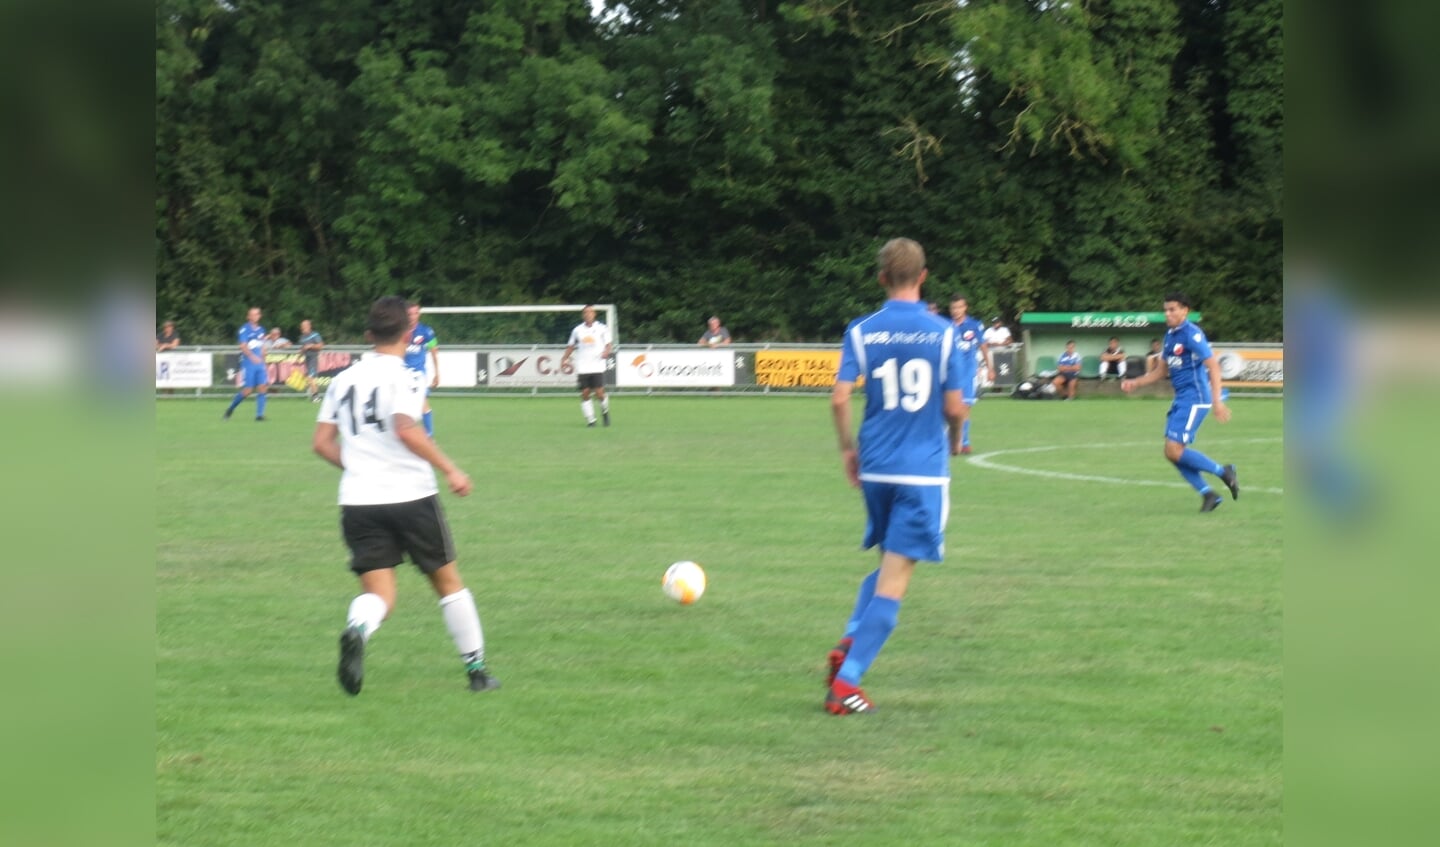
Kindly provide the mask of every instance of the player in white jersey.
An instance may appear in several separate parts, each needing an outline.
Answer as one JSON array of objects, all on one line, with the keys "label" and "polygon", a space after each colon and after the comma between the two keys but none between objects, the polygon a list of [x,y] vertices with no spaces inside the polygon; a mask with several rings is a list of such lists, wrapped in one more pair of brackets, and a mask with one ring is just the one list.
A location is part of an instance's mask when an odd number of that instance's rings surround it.
[{"label": "player in white jersey", "polygon": [[472,692],[499,688],[499,683],[485,668],[483,631],[474,600],[458,573],[452,538],[439,499],[435,471],[444,472],[449,490],[462,497],[472,491],[471,479],[442,452],[420,423],[425,403],[425,376],[404,366],[409,321],[404,298],[383,297],[371,307],[366,327],[375,352],[335,376],[324,398],[313,438],[313,450],[342,471],[339,492],[343,537],[351,553],[351,570],[357,574],[363,591],[350,603],[345,631],[341,634],[338,676],[342,688],[353,696],[361,691],[365,646],[394,606],[397,592],[395,569],[407,556],[430,580],[438,596],[443,618],[465,665]]},{"label": "player in white jersey", "polygon": [[573,356],[578,384],[582,398],[581,409],[588,427],[595,427],[596,419],[590,397],[592,392],[599,398],[604,427],[610,426],[609,402],[604,387],[604,377],[607,361],[612,351],[611,333],[605,324],[596,320],[596,311],[594,305],[585,305],[582,314],[583,321],[572,330],[560,364],[563,369]]}]

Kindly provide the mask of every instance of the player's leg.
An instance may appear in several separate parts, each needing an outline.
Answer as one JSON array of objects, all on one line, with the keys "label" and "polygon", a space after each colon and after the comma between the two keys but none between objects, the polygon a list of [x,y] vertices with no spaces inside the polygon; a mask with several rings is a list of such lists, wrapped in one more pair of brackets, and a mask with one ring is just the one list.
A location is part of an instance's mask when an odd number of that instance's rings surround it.
[{"label": "player's leg", "polygon": [[483,629],[473,595],[463,582],[458,570],[453,542],[438,496],[432,496],[406,505],[409,512],[405,525],[406,546],[412,560],[426,575],[437,595],[443,620],[464,665],[473,691],[484,691],[499,688],[499,681],[488,674],[485,666]]},{"label": "player's leg", "polygon": [[581,374],[577,376],[582,400],[581,405],[582,414],[586,422],[587,426],[593,427],[596,423],[596,419],[591,400],[591,388],[588,374]]},{"label": "player's leg", "polygon": [[241,376],[241,386],[233,398],[223,415],[223,419],[229,419],[235,410],[252,392],[256,384],[257,374],[248,363],[242,363]]},{"label": "player's leg", "polygon": [[826,681],[827,688],[832,685],[853,643],[853,638],[865,611],[874,595],[879,572],[878,567],[866,576],[860,583],[852,613],[846,625],[842,638],[830,652],[827,657],[828,670]]},{"label": "player's leg", "polygon": [[597,376],[602,383],[594,389],[600,401],[601,415],[603,421],[603,425],[607,427],[611,425],[610,417],[608,396],[603,386],[603,374]]},{"label": "player's leg", "polygon": [[869,711],[873,706],[860,689],[860,682],[897,625],[900,607],[918,560],[940,561],[943,556],[943,535],[949,509],[948,484],[932,486],[906,486],[862,483],[871,520],[865,540],[877,540],[883,551],[872,597],[860,618],[847,654],[827,695],[826,709],[833,714],[841,715]]},{"label": "player's leg", "polygon": [[256,411],[256,420],[261,421],[265,420],[265,413],[268,397],[268,389],[269,385],[267,376],[267,381],[256,387],[256,398],[257,402]]},{"label": "player's leg", "polygon": [[1208,412],[1208,405],[1176,403],[1171,408],[1167,416],[1164,455],[1176,468],[1178,473],[1202,496],[1201,512],[1213,511],[1221,502],[1220,497],[1214,493],[1202,475],[1202,471],[1211,471],[1219,475],[1224,472],[1218,465],[1200,453],[1188,447]]},{"label": "player's leg", "polygon": [[385,514],[386,506],[343,506],[341,512],[342,535],[351,554],[350,568],[358,577],[362,591],[351,602],[347,611],[345,627],[340,638],[340,654],[337,676],[342,688],[352,695],[358,694],[363,684],[365,647],[369,639],[380,627],[395,604],[396,584],[394,569],[402,561],[403,555],[397,539],[387,523]]}]

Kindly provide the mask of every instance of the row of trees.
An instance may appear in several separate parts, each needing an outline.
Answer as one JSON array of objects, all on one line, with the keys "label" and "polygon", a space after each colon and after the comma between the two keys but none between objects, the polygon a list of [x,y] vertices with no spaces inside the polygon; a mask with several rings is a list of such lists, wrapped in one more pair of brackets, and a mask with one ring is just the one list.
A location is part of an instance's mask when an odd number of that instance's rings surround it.
[{"label": "row of trees", "polygon": [[633,339],[693,341],[706,314],[718,311],[744,340],[834,340],[848,319],[877,305],[873,252],[888,236],[907,235],[927,246],[934,297],[965,290],[981,313],[1156,308],[1164,290],[1190,291],[1215,338],[1265,340],[1281,335],[1281,0],[633,0],[596,17],[586,0],[308,0],[159,0],[157,7],[157,309],[185,326],[187,340],[229,340],[247,305],[259,303],[276,323],[314,317],[338,340],[358,340],[365,305],[381,293],[402,293],[436,305],[615,301]]}]

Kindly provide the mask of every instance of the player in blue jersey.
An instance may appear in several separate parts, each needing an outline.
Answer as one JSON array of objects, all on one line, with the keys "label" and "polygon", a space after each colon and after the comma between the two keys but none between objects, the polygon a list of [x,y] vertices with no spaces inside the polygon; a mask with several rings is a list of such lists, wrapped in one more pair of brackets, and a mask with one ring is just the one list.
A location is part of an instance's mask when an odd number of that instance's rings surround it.
[{"label": "player in blue jersey", "polygon": [[[861,488],[868,518],[862,548],[880,547],[880,566],[863,579],[843,638],[831,652],[825,709],[833,715],[865,714],[874,708],[859,683],[897,624],[900,605],[918,561],[941,561],[949,503],[949,456],[958,454],[961,428],[966,416],[962,381],[967,369],[961,366],[951,323],[928,311],[918,298],[927,273],[923,248],[911,239],[897,238],[886,243],[879,253],[879,281],[889,297],[881,310],[851,322],[845,332],[839,369],[832,395],[832,411],[845,473],[852,486]],[[856,442],[851,425],[851,398],[855,383],[864,377],[865,409]]]},{"label": "player in blue jersey", "polygon": [[1121,387],[1126,392],[1168,376],[1174,389],[1174,400],[1167,415],[1164,454],[1184,479],[1202,495],[1201,512],[1211,512],[1221,504],[1222,498],[1209,487],[1202,474],[1208,473],[1221,478],[1234,499],[1238,499],[1239,489],[1236,467],[1231,463],[1223,466],[1191,447],[1201,424],[1211,410],[1222,424],[1228,422],[1232,414],[1225,402],[1219,363],[1203,331],[1188,320],[1191,304],[1186,294],[1174,292],[1164,296],[1164,310],[1167,332],[1162,342],[1162,358],[1158,367],[1139,378],[1122,380]]},{"label": "player in blue jersey", "polygon": [[433,329],[427,325],[419,322],[421,307],[418,302],[411,302],[408,306],[409,325],[406,350],[403,361],[406,367],[424,374],[427,370],[427,357],[431,365],[430,378],[423,413],[423,426],[428,436],[434,437],[433,415],[428,400],[428,391],[438,386],[439,379],[438,348],[438,340]]},{"label": "player in blue jersey", "polygon": [[[959,364],[970,369],[968,375],[962,376],[963,398],[967,407],[973,407],[979,398],[979,380],[978,365],[982,358],[986,365],[987,373],[994,374],[994,364],[988,343],[984,341],[985,328],[980,320],[968,314],[968,300],[965,295],[957,294],[952,297],[949,308],[952,322],[955,326],[955,342],[961,357]],[[965,455],[972,452],[970,440],[970,418],[967,414],[961,433],[960,452]]]},{"label": "player in blue jersey", "polygon": [[242,381],[242,387],[233,398],[222,418],[229,420],[236,408],[254,391],[258,393],[256,404],[256,421],[264,421],[269,381],[264,354],[267,331],[260,323],[262,313],[259,307],[251,307],[248,312],[246,323],[239,328],[237,335],[239,344]]}]

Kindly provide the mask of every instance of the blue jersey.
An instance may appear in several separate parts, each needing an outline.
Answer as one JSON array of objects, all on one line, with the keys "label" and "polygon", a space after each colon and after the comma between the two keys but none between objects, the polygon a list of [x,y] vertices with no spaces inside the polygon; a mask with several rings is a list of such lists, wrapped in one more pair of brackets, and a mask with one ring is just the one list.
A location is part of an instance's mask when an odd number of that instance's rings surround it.
[{"label": "blue jersey", "polygon": [[955,328],[949,321],[929,313],[923,303],[890,300],[877,312],[854,321],[846,328],[837,381],[854,383],[863,375],[866,406],[858,437],[860,480],[903,482],[913,479],[949,479],[949,450],[944,413],[944,392],[962,390],[962,369],[956,366]]},{"label": "blue jersey", "polygon": [[1082,364],[1082,358],[1078,352],[1074,353],[1062,352],[1057,360],[1057,366],[1080,368]]},{"label": "blue jersey", "polygon": [[[256,324],[246,323],[240,327],[237,334],[239,344],[251,352],[258,358],[260,363],[264,364],[265,356],[264,343],[267,332],[265,328]],[[248,356],[242,355],[241,360],[242,365],[255,365]]]},{"label": "blue jersey", "polygon": [[979,350],[980,346],[983,342],[984,326],[977,318],[968,315],[965,319],[955,324],[955,344],[962,357],[957,363],[958,366],[968,369],[968,379],[973,380],[977,374]]},{"label": "blue jersey", "polygon": [[438,342],[434,330],[425,324],[419,323],[410,334],[403,360],[406,367],[423,372],[427,369],[426,360],[430,349],[436,346]]},{"label": "blue jersey", "polygon": [[1193,403],[1206,404],[1212,402],[1211,388],[1209,374],[1203,362],[1213,356],[1213,351],[1203,331],[1193,323],[1186,321],[1175,328],[1168,330],[1164,338],[1162,348],[1177,402],[1182,400]]}]

